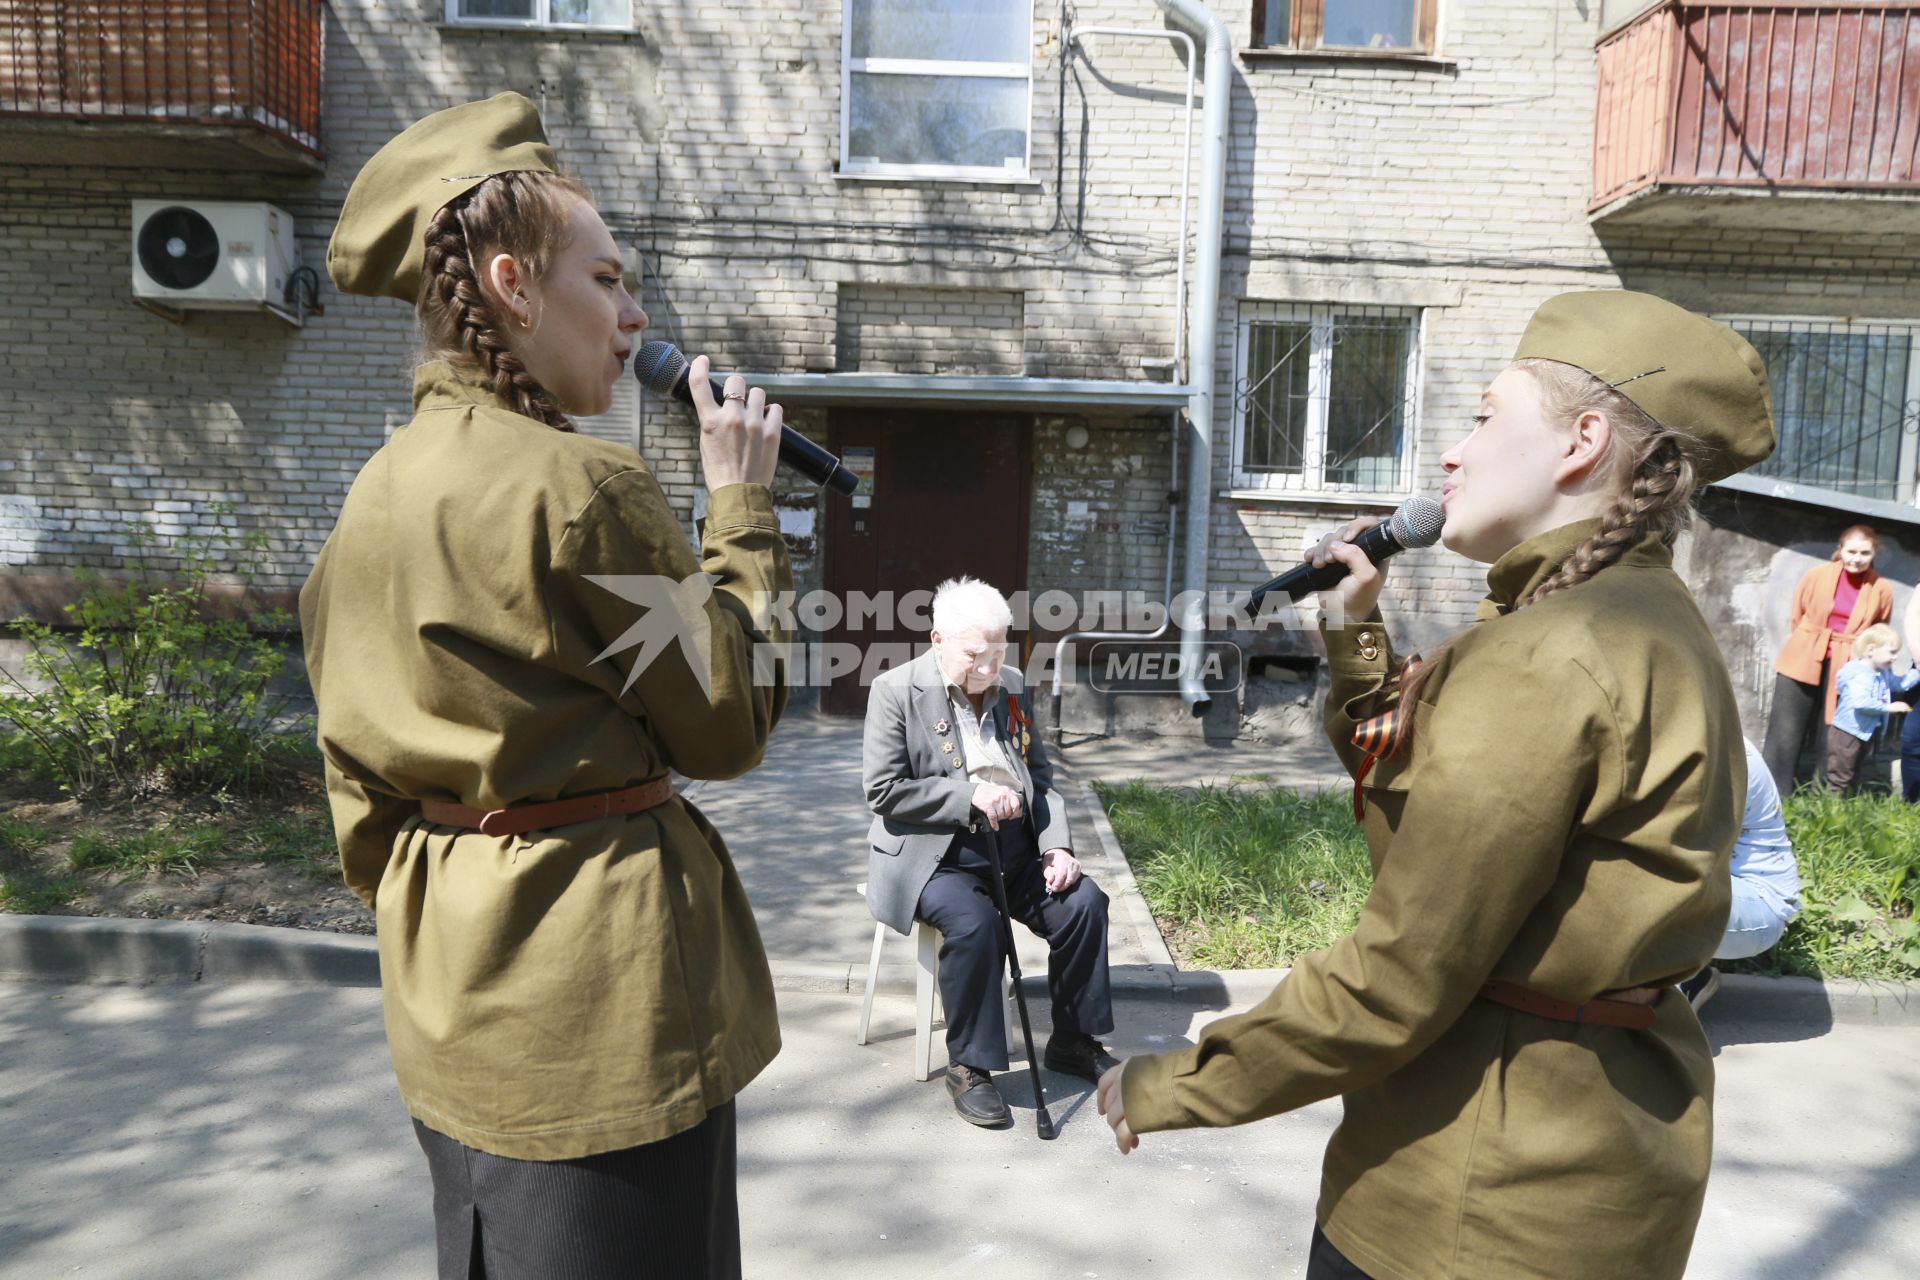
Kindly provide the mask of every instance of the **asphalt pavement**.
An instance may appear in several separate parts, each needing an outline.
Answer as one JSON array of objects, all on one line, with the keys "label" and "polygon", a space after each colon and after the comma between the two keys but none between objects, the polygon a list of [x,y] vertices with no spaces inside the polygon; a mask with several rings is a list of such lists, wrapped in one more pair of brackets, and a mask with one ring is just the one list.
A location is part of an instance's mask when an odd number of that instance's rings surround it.
[{"label": "asphalt pavement", "polygon": [[[433,1276],[429,1182],[392,1079],[368,941],[245,926],[38,920],[0,917],[0,1276],[298,1280]],[[873,927],[854,888],[865,867],[857,724],[801,716],[782,726],[765,765],[740,781],[699,786],[692,796],[725,834],[757,911],[778,982],[785,1051],[739,1099],[743,1247],[749,1277],[1018,1277],[1022,1280],[1302,1276],[1323,1145],[1339,1117],[1337,1100],[1238,1130],[1150,1135],[1131,1158],[1116,1154],[1084,1082],[1046,1075],[1058,1140],[1038,1141],[1023,1063],[1002,1080],[1017,1119],[1012,1131],[978,1131],[953,1116],[940,1081],[914,1082],[906,940],[890,940],[870,1045],[852,1043]],[[1696,1280],[1911,1280],[1920,1266],[1920,1009],[1912,989],[1852,990],[1733,981],[1706,1016],[1719,1067],[1715,1167],[1689,1273]],[[1160,743],[1070,749],[1063,778],[1083,858],[1114,899],[1113,955],[1121,998],[1114,1047],[1123,1056],[1187,1043],[1207,1021],[1257,1001],[1279,974],[1176,972],[1084,790],[1091,775],[1201,782],[1262,773],[1305,784],[1325,774],[1315,756]],[[1036,1040],[1047,1035],[1045,999],[1034,1001]],[[1028,941],[1026,967],[1043,972],[1043,951]],[[58,973],[119,981],[50,981]]]}]

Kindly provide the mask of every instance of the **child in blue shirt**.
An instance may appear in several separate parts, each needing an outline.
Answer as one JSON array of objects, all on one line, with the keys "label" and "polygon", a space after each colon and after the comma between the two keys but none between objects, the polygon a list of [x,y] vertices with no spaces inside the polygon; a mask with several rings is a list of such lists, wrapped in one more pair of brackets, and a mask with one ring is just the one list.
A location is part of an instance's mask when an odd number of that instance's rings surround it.
[{"label": "child in blue shirt", "polygon": [[1853,649],[1857,656],[1841,667],[1836,679],[1837,699],[1833,720],[1829,728],[1826,773],[1829,790],[1843,793],[1851,784],[1874,735],[1885,722],[1888,713],[1908,711],[1909,705],[1894,698],[1920,685],[1920,667],[1896,679],[1890,670],[1899,650],[1899,637],[1892,627],[1878,623],[1859,632]]}]

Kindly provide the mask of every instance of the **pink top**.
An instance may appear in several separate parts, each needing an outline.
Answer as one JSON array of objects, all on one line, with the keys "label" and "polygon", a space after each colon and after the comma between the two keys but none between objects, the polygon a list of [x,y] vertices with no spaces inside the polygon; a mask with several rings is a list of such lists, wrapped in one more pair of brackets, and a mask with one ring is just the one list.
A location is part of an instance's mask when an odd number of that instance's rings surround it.
[{"label": "pink top", "polygon": [[1826,626],[1835,633],[1844,633],[1859,595],[1864,575],[1857,575],[1843,570],[1836,585],[1833,607]]}]

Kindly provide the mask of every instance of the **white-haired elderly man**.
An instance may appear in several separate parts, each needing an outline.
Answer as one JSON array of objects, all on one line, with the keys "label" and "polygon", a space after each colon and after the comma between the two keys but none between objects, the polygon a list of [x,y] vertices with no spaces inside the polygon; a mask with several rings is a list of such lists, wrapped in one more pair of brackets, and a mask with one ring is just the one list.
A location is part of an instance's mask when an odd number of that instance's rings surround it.
[{"label": "white-haired elderly man", "polygon": [[1113,1030],[1107,950],[1108,898],[1083,872],[1072,851],[1066,807],[1050,792],[1051,769],[1022,701],[1025,687],[1019,669],[1004,664],[1011,616],[1005,597],[984,582],[964,577],[942,583],[933,597],[931,651],[878,677],[870,692],[864,739],[864,788],[871,811],[868,903],[875,919],[904,934],[917,918],[943,934],[938,978],[947,1019],[947,1088],[962,1119],[994,1128],[1011,1122],[991,1073],[1009,1066],[1005,1022],[1000,1012],[1000,978],[1006,943],[990,884],[985,827],[996,831],[1011,915],[1048,942],[1052,1033],[1042,1058],[1047,1068],[1093,1081],[1117,1062],[1096,1038]]}]

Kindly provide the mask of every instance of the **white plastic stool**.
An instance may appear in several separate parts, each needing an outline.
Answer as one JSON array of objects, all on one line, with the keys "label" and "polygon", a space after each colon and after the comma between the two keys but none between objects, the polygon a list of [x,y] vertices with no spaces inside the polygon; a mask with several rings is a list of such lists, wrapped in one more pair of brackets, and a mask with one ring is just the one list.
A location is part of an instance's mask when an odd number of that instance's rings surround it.
[{"label": "white plastic stool", "polygon": [[[914,1055],[915,1079],[923,1081],[932,1078],[932,1013],[937,981],[938,955],[942,937],[934,927],[915,920],[907,937],[915,949],[915,990],[916,1026]],[[889,930],[885,924],[876,922],[856,1040],[857,1045],[869,1043],[869,1029],[883,943]],[[1014,1044],[1018,1026],[1010,979],[1003,962],[1002,981],[1009,1044]],[[864,897],[867,885],[862,881],[856,890]]]}]

